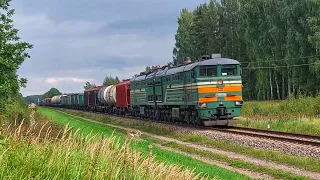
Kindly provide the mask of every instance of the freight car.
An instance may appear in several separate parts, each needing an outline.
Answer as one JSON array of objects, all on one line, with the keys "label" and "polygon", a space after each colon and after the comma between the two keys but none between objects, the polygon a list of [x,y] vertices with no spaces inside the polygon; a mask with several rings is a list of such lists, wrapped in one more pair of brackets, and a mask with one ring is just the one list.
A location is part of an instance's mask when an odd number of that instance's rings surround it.
[{"label": "freight car", "polygon": [[[240,114],[240,111],[243,104],[242,95],[242,84],[240,63],[236,60],[224,58],[215,55],[213,56],[203,56],[201,60],[191,63],[190,59],[182,65],[174,67],[165,66],[163,67],[156,67],[147,72],[142,72],[129,80],[126,80],[116,85],[104,86],[100,86],[84,91],[84,104],[80,105],[76,95],[70,95],[70,108],[102,112],[111,114],[128,115],[144,118],[148,118],[161,121],[169,121],[174,122],[178,121],[192,124],[208,126],[225,125],[233,125],[237,123],[237,118]],[[53,105],[57,105],[62,102],[65,97],[60,95],[52,98]]]}]

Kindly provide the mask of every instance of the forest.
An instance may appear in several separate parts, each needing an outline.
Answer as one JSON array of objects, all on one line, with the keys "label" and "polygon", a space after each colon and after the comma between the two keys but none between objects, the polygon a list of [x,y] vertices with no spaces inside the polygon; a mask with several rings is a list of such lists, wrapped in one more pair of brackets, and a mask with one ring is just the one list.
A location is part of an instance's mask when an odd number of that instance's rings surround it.
[{"label": "forest", "polygon": [[193,61],[197,60],[203,55],[208,55],[216,53],[220,53],[223,58],[230,58],[238,60],[241,64],[242,69],[243,93],[245,100],[271,100],[286,99],[290,97],[305,96],[317,96],[320,88],[320,55],[319,51],[320,47],[320,0],[221,0],[221,2],[211,0],[210,2],[201,4],[192,11],[185,9],[182,10],[178,19],[178,28],[175,37],[176,42],[173,51],[173,64],[182,64],[184,57],[190,57]]}]

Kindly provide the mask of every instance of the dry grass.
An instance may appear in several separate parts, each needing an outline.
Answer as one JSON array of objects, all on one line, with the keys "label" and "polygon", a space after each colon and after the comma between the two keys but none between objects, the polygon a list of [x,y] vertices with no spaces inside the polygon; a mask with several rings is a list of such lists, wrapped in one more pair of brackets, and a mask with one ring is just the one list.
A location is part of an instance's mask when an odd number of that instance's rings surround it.
[{"label": "dry grass", "polygon": [[149,155],[144,156],[142,153],[130,149],[129,146],[133,138],[139,138],[141,133],[137,132],[127,132],[125,144],[121,143],[119,139],[114,136],[109,137],[94,135],[82,136],[80,130],[72,131],[68,125],[63,129],[57,131],[55,127],[47,123],[30,125],[23,122],[17,126],[13,124],[5,126],[1,129],[0,152],[0,178],[3,179],[180,179],[200,179],[200,174],[196,174],[192,171],[173,165],[167,165],[155,161],[152,152],[152,146],[149,147]]}]

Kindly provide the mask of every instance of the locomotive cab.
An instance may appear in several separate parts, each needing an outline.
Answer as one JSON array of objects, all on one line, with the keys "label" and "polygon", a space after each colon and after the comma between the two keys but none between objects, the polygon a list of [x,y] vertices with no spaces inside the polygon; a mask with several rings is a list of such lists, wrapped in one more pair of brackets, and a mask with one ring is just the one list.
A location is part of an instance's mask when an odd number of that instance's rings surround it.
[{"label": "locomotive cab", "polygon": [[194,84],[198,92],[198,106],[197,108],[199,116],[205,126],[226,125],[233,125],[237,123],[237,119],[234,117],[239,117],[241,108],[243,103],[242,96],[242,84],[240,71],[240,63],[235,60],[223,58],[215,58],[207,60],[201,62],[195,67],[193,71],[194,77]]}]

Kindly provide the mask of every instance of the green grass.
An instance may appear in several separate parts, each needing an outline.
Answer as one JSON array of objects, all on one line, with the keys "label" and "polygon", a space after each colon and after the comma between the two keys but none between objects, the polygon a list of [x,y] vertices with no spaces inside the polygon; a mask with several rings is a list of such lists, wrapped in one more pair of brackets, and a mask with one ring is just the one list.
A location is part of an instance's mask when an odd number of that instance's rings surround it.
[{"label": "green grass", "polygon": [[[3,179],[94,179],[179,179],[199,179],[199,173],[198,175],[188,170],[184,170],[177,166],[173,165],[166,165],[154,161],[154,156],[151,154],[147,156],[143,156],[138,152],[129,149],[130,140],[128,137],[125,144],[120,144],[114,136],[105,137],[97,136],[84,136],[77,133],[78,131],[72,133],[65,131],[57,137],[55,133],[49,133],[50,126],[37,126],[33,128],[29,125],[24,124],[11,128],[6,128],[1,134],[6,137],[1,141],[0,148],[0,178]],[[40,127],[43,131],[35,133]]]},{"label": "green grass", "polygon": [[314,97],[301,97],[297,99],[292,99],[280,101],[274,101],[252,102],[245,102],[243,107],[241,113],[242,118],[240,119],[239,124],[241,126],[254,128],[267,129],[267,125],[270,124],[271,129],[279,131],[300,133],[309,134],[320,135],[320,120],[318,117],[320,114],[320,96]]},{"label": "green grass", "polygon": [[287,165],[293,166],[299,168],[316,172],[320,172],[320,161],[314,158],[310,157],[302,157],[285,154],[277,151],[258,149],[251,147],[247,147],[235,144],[229,141],[225,141],[217,140],[200,135],[192,135],[183,133],[179,133],[168,129],[142,122],[135,122],[131,123],[126,121],[114,121],[107,118],[103,115],[86,113],[80,111],[66,110],[62,110],[70,114],[71,114],[89,118],[100,122],[104,122],[116,125],[120,125],[124,127],[133,128],[146,132],[154,134],[159,135],[170,137],[178,139],[182,141],[194,143],[223,150],[230,151],[261,159]]},{"label": "green grass", "polygon": [[284,117],[288,116],[295,117],[304,116],[309,117],[313,117],[320,114],[320,96],[314,97],[302,97],[302,96],[296,99],[290,98],[292,99],[277,101],[263,101],[245,102],[243,107],[241,111],[241,116],[258,116],[256,115],[265,116],[280,116]]},{"label": "green grass", "polygon": [[[164,162],[166,164],[174,164],[182,166],[184,168],[194,169],[195,173],[203,173],[211,178],[216,177],[219,179],[250,179],[243,175],[233,172],[224,169],[217,166],[207,164],[202,162],[180,154],[171,152],[155,147],[153,150],[154,155],[156,156],[156,160],[160,162]],[[81,128],[83,135],[87,135],[91,132],[97,133],[101,133],[107,136],[110,136],[114,129],[107,128],[103,126],[96,124],[87,122],[80,119],[74,118],[70,116],[45,108],[39,108],[40,112],[44,115],[52,118],[52,122],[53,121],[62,125],[69,123],[74,129]],[[140,151],[145,154],[148,154],[148,146],[152,143],[147,141],[138,141],[132,144],[132,148]],[[115,134],[120,137],[124,140],[122,135],[119,131]]]},{"label": "green grass", "polygon": [[225,162],[227,162],[229,166],[237,167],[238,168],[247,169],[251,171],[267,174],[279,179],[285,179],[289,180],[296,179],[308,179],[308,178],[301,176],[296,176],[291,173],[282,171],[281,170],[277,170],[262,166],[253,164],[254,163],[250,163],[237,159],[231,159],[228,157],[224,155],[213,154],[210,152],[196,149],[181,145],[178,144],[173,142],[169,142],[171,143],[162,143],[162,145],[169,147],[175,148],[185,152],[191,153],[199,155],[203,157],[206,157],[210,159]]}]

